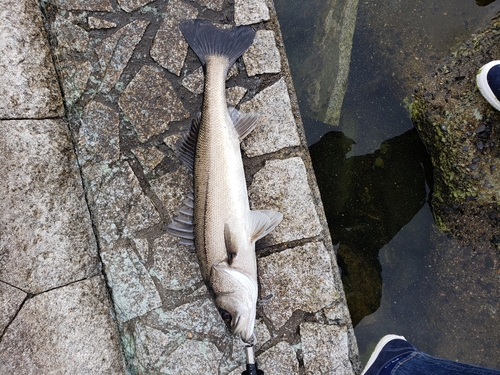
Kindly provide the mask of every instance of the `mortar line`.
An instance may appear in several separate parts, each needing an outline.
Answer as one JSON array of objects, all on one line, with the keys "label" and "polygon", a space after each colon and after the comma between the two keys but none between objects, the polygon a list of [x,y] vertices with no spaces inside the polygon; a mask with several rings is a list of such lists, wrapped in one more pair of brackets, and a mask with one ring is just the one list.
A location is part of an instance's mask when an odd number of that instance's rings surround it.
[{"label": "mortar line", "polygon": [[10,286],[27,294],[28,294],[30,293],[20,288],[19,287],[12,284],[1,279],[0,278],[0,282],[1,282]]},{"label": "mortar line", "polygon": [[17,317],[19,313],[28,299],[30,299],[34,296],[30,294],[27,294],[24,299],[19,306],[15,314],[14,315],[7,324],[3,330],[0,335],[0,344],[2,343],[3,339],[4,336],[10,326],[14,321]]},{"label": "mortar line", "polygon": [[44,117],[40,118],[28,117],[18,117],[6,118],[0,117],[0,121],[27,121],[31,120],[35,121],[52,120],[64,119],[66,117],[64,116],[55,116],[53,117]]}]

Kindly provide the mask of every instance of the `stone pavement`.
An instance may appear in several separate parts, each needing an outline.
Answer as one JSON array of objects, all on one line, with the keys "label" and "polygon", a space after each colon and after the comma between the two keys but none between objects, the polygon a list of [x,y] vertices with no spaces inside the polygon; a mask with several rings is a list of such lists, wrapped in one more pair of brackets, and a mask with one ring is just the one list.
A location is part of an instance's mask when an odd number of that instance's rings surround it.
[{"label": "stone pavement", "polygon": [[246,112],[260,112],[259,126],[242,144],[252,209],[273,209],[284,213],[284,221],[257,245],[260,291],[256,332],[259,342],[257,349],[259,365],[268,374],[351,374],[359,372],[357,349],[338,270],[309,157],[276,15],[271,1],[175,0],[53,0],[39,4],[34,0],[1,0],[0,21],[0,199],[2,210],[0,217],[0,374],[240,374],[243,368],[244,350],[225,327],[202,280],[196,256],[163,231],[189,192],[190,176],[175,156],[175,142],[202,108],[203,70],[176,27],[181,20],[198,17],[221,23],[253,26],[257,31],[255,42],[231,70],[227,82],[228,102]]}]

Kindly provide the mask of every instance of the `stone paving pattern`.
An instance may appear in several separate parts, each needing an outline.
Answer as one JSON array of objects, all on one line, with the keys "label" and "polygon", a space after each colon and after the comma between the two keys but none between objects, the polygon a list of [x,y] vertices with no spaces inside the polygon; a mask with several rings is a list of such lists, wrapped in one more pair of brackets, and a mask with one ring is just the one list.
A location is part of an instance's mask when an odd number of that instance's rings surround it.
[{"label": "stone paving pattern", "polygon": [[[275,209],[283,213],[284,220],[272,233],[257,244],[260,291],[256,329],[259,366],[269,374],[351,374],[360,372],[357,348],[335,258],[310,161],[276,15],[271,1],[177,0],[50,0],[39,8],[35,0],[5,0],[0,15],[0,87],[6,91],[0,102],[0,190],[0,201],[4,209],[0,217],[0,373],[39,374],[241,374],[245,355],[240,343],[228,332],[201,277],[196,255],[164,231],[190,191],[190,173],[176,158],[175,143],[200,111],[203,94],[203,70],[176,26],[181,20],[198,17],[225,24],[251,25],[258,31],[254,43],[230,71],[227,83],[228,102],[244,112],[260,112],[259,124],[242,145],[252,209]],[[48,31],[54,66],[43,22]]]},{"label": "stone paving pattern", "polygon": [[0,217],[0,374],[123,374],[126,370],[120,346],[120,340],[99,258],[96,238],[94,234],[70,131],[64,119],[64,106],[39,6],[35,0],[5,1],[1,2],[0,21],[0,204],[2,210]]}]

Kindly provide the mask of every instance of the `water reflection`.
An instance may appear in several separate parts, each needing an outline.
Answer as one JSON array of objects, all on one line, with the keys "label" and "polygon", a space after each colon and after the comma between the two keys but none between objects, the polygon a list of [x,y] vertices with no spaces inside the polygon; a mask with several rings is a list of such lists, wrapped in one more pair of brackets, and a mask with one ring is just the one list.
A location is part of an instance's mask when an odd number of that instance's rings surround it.
[{"label": "water reflection", "polygon": [[355,141],[336,131],[332,131],[323,136],[320,141],[310,147],[310,151],[330,230],[334,243],[340,243],[338,251],[338,260],[342,270],[342,278],[354,326],[364,317],[376,311],[380,304],[382,286],[381,267],[378,257],[379,250],[386,244],[407,224],[426,202],[428,191],[426,187],[431,185],[431,166],[429,157],[414,128],[381,143],[380,148],[371,154],[346,157]]},{"label": "water reflection", "polygon": [[[364,318],[355,329],[361,354],[366,358],[382,335],[389,333],[403,334],[419,348],[433,355],[493,367],[500,367],[498,317],[500,309],[500,288],[483,287],[488,283],[499,285],[500,261],[484,250],[459,247],[434,227],[426,196],[430,185],[428,160],[403,104],[421,78],[435,70],[439,62],[478,29],[484,27],[500,8],[498,0],[487,6],[488,0],[418,0],[414,1],[384,0],[359,2],[347,89],[338,128],[325,125],[309,106],[309,97],[299,88],[307,84],[306,74],[315,64],[306,64],[314,50],[315,30],[324,27],[325,4],[346,4],[349,0],[327,1],[275,0],[291,70],[296,88],[307,137],[333,239],[339,246],[338,252],[343,271],[343,280],[354,324],[381,305],[376,312]],[[322,85],[332,85],[332,80],[315,80]]]}]

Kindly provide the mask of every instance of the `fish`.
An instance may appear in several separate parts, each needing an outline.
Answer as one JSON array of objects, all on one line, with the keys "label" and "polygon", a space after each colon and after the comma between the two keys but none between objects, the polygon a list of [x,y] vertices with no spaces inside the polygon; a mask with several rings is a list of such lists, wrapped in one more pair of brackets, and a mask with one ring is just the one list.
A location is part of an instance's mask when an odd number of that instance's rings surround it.
[{"label": "fish", "polygon": [[254,243],[268,234],[281,222],[283,214],[272,210],[250,210],[246,181],[240,147],[240,143],[256,126],[258,114],[241,112],[226,105],[225,84],[228,70],[253,42],[256,33],[249,25],[222,29],[205,20],[193,19],[180,22],[179,28],[191,48],[198,57],[204,69],[205,80],[201,119],[193,121],[190,130],[181,138],[177,148],[179,157],[193,173],[193,187],[178,214],[167,227],[167,232],[180,238],[180,244],[195,246],[203,278],[214,296],[214,301],[222,317],[234,335],[240,338],[243,343],[251,345],[256,341],[254,331],[258,293],[257,264]]}]

